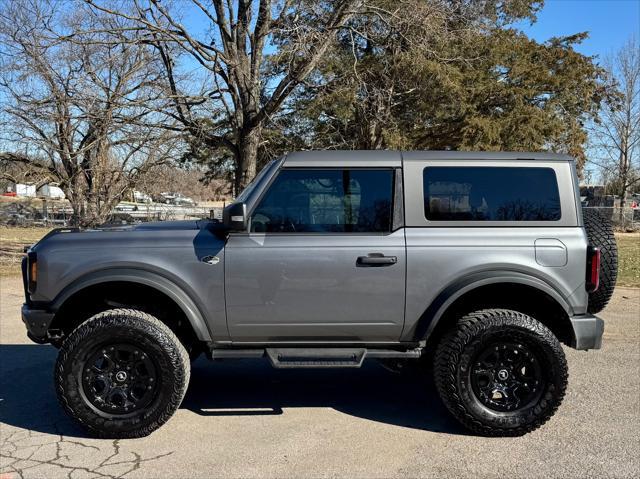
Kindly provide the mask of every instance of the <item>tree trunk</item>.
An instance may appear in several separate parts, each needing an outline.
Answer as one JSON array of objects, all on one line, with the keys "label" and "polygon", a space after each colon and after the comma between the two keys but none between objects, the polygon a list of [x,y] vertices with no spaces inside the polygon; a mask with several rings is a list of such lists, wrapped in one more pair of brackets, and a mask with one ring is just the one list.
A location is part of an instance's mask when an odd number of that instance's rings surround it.
[{"label": "tree trunk", "polygon": [[71,226],[76,227],[82,226],[82,222],[85,215],[84,201],[75,194],[70,200],[71,206],[73,211],[71,216],[70,221]]},{"label": "tree trunk", "polygon": [[236,159],[236,165],[234,187],[236,197],[241,192],[256,175],[258,150],[260,139],[260,128],[253,128],[253,129],[242,131],[239,136],[238,141],[238,151]]},{"label": "tree trunk", "polygon": [[73,211],[70,220],[71,227],[79,227],[85,215],[85,205],[84,196],[81,192],[80,181],[78,176],[76,176],[71,178],[68,185],[64,190],[66,196],[69,201]]},{"label": "tree trunk", "polygon": [[625,134],[622,139],[619,164],[620,170],[621,189],[620,194],[620,207],[619,218],[621,226],[624,227],[624,213],[625,199],[628,185],[630,165],[627,147],[627,137]]}]

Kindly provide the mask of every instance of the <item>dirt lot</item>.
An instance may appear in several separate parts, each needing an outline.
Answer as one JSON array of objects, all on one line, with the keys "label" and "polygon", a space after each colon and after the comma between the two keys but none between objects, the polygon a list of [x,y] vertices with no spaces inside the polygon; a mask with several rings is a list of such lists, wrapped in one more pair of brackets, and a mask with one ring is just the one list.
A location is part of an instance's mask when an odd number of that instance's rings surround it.
[{"label": "dirt lot", "polygon": [[361,370],[312,371],[274,370],[261,360],[211,363],[201,359],[193,367],[190,389],[177,415],[159,431],[144,439],[115,441],[90,439],[70,422],[56,402],[52,381],[52,370],[56,349],[29,343],[18,315],[22,296],[19,278],[3,277],[0,305],[0,477],[90,478],[97,477],[386,477],[636,477],[640,475],[640,289],[617,289],[612,305],[602,314],[607,323],[604,348],[600,351],[580,352],[567,349],[570,368],[570,385],[564,403],[555,417],[541,429],[522,438],[490,439],[471,436],[450,418],[425,381],[420,384],[388,372],[372,362]]}]

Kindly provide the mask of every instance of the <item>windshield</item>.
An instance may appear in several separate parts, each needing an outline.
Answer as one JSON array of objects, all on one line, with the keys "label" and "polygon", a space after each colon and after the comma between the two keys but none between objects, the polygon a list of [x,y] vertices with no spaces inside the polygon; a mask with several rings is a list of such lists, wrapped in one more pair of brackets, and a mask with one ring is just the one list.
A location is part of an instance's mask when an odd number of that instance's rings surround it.
[{"label": "windshield", "polygon": [[277,162],[277,160],[273,160],[263,168],[258,175],[255,176],[253,180],[249,183],[236,199],[236,202],[246,202],[248,197],[255,188],[257,184],[261,181],[264,176],[266,176],[267,172],[270,171]]}]

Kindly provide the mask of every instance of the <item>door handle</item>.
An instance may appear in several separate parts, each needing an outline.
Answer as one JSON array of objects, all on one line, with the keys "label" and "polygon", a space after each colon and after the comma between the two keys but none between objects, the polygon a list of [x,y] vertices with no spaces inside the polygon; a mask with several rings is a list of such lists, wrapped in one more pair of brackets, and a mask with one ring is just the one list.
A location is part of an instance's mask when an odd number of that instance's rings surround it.
[{"label": "door handle", "polygon": [[371,253],[366,256],[358,256],[356,264],[358,266],[387,266],[392,265],[397,263],[397,256],[386,256],[381,253]]}]

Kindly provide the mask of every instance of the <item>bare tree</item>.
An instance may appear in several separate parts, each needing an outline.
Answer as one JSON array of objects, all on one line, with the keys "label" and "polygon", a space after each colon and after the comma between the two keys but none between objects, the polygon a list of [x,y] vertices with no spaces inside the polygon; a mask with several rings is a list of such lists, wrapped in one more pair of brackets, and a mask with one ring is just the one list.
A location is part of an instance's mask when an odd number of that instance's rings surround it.
[{"label": "bare tree", "polygon": [[31,158],[25,157],[19,154],[8,152],[0,152],[0,181],[6,184],[25,183],[34,185],[37,189],[44,185],[56,181],[49,172],[44,162]]},{"label": "bare tree", "polygon": [[[607,61],[606,67],[619,95],[608,100],[602,109],[600,122],[595,127],[592,134],[594,156],[590,161],[602,170],[602,175],[621,198],[621,207],[625,207],[625,197],[630,188],[640,183],[640,46],[636,38],[631,38],[623,48]],[[624,215],[621,209],[620,216]]]},{"label": "bare tree", "polygon": [[72,205],[75,224],[92,225],[104,222],[124,193],[133,186],[140,176],[154,166],[166,162],[176,154],[176,133],[156,127],[166,119],[158,114],[167,101],[158,86],[163,80],[162,71],[147,45],[136,41],[137,30],[128,28],[120,19],[94,13],[79,3],[51,2],[40,0],[16,0],[4,3],[0,9],[0,44],[5,52],[0,71],[2,113],[0,138],[7,153],[2,158],[15,162],[27,163],[61,185]]},{"label": "bare tree", "polygon": [[[280,109],[291,94],[312,72],[334,42],[337,32],[361,6],[363,0],[341,0],[329,2],[278,0],[193,0],[176,4],[187,5],[191,14],[206,24],[202,34],[182,24],[177,9],[159,0],[132,0],[131,9],[113,7],[113,3],[105,0],[85,0],[94,8],[134,23],[144,30],[162,60],[174,103],[175,117],[193,137],[213,150],[230,152],[236,193],[255,176],[258,152],[262,132],[270,117]],[[169,48],[176,44],[207,73],[207,89],[196,95],[189,95],[180,90],[176,75],[178,61]],[[206,108],[207,116],[201,115]]]}]

